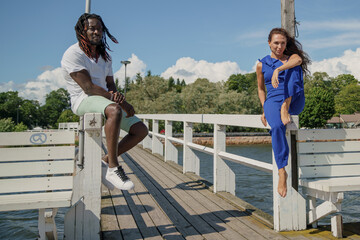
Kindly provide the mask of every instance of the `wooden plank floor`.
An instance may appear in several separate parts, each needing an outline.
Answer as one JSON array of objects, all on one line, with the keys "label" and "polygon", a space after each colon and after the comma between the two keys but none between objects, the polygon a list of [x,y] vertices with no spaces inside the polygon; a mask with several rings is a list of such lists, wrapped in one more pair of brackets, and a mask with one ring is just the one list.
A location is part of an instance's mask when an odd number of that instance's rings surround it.
[{"label": "wooden plank floor", "polygon": [[[103,186],[102,191],[102,205],[101,220],[102,236],[103,240],[112,239],[122,239],[126,240],[141,239],[212,239],[216,240],[227,239],[334,239],[331,234],[329,227],[325,227],[297,232],[286,232],[278,233],[274,231],[255,217],[250,215],[246,212],[215,194],[208,189],[199,181],[194,180],[188,176],[183,174],[177,169],[139,147],[135,147],[119,159],[128,175],[135,184],[135,189],[131,191],[109,190]],[[345,225],[346,229],[344,234],[347,239],[360,239],[360,223]]]}]

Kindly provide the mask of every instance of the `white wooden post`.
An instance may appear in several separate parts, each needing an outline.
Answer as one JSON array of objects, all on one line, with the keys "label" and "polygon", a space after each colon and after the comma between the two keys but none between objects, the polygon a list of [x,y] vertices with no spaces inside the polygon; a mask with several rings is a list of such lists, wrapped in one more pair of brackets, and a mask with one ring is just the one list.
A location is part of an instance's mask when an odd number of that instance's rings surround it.
[{"label": "white wooden post", "polygon": [[172,161],[176,163],[178,163],[178,151],[177,149],[168,138],[168,137],[172,137],[172,121],[166,120],[165,123],[165,161]]},{"label": "white wooden post", "polygon": [[193,172],[197,175],[200,175],[200,161],[198,157],[191,148],[186,144],[191,143],[192,143],[193,134],[193,130],[192,128],[193,124],[190,122],[186,122],[185,120],[184,125],[184,134],[183,155],[183,173],[189,172]]},{"label": "white wooden post", "polygon": [[226,152],[226,126],[224,125],[214,124],[214,151],[213,160],[214,170],[213,168],[214,174],[214,192],[223,191],[229,192],[235,195],[235,174],[232,170],[226,163],[219,155],[220,151]]},{"label": "white wooden post", "polygon": [[58,239],[57,235],[57,231],[55,222],[55,218],[58,208],[53,208],[55,209],[39,209],[38,223],[39,235],[39,239],[42,240],[49,239],[53,239],[57,240]]},{"label": "white wooden post", "polygon": [[[285,168],[288,175],[287,182],[287,194],[285,198],[283,198],[279,195],[277,191],[278,183],[278,168],[273,155],[273,205],[274,229],[277,231],[281,231],[302,230],[306,229],[306,200],[297,190],[298,180],[296,176],[292,176],[297,172],[296,154],[294,146],[296,140],[296,136],[291,137],[291,131],[287,129],[286,133],[286,137],[288,142],[290,152],[289,155],[288,164]],[[295,120],[298,121],[297,117]],[[298,122],[295,124],[298,125]]]},{"label": "white wooden post", "polygon": [[152,128],[153,135],[152,138],[152,151],[153,155],[155,153],[160,155],[163,156],[163,145],[161,141],[154,135],[159,133],[159,120],[153,119]]},{"label": "white wooden post", "polygon": [[[150,137],[148,136],[146,136],[143,140],[142,142],[144,150],[145,149],[151,149],[152,145],[152,141]],[[144,119],[144,123],[147,128],[149,129],[149,121],[148,119]]]},{"label": "white wooden post", "polygon": [[84,116],[85,141],[84,150],[84,186],[84,203],[85,207],[84,216],[84,224],[83,239],[100,239],[100,223],[101,201],[101,152],[102,138],[101,134],[102,126],[102,115],[98,113],[89,113]]}]

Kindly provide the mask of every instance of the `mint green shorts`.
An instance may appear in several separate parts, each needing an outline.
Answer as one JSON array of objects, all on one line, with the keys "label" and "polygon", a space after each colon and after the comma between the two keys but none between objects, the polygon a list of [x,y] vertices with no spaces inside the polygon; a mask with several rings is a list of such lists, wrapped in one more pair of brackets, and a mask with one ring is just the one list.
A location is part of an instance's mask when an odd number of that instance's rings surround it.
[{"label": "mint green shorts", "polygon": [[[114,103],[114,102],[104,97],[100,96],[90,96],[86,98],[80,103],[80,104],[77,110],[76,114],[80,116],[84,115],[86,113],[101,113],[104,117],[105,115],[105,110],[107,106]],[[125,117],[127,116],[126,112],[122,110],[122,116],[120,128],[125,131],[129,132],[131,126],[136,123],[141,121],[140,119],[135,116],[134,116],[127,118]]]}]

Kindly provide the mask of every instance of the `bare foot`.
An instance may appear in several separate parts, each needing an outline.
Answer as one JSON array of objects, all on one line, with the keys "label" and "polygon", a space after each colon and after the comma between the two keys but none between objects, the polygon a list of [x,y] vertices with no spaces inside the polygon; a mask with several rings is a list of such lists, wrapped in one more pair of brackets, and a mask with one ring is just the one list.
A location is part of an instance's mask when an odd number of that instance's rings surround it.
[{"label": "bare foot", "polygon": [[286,125],[291,122],[290,115],[288,111],[289,108],[288,105],[287,101],[284,101],[283,105],[281,107],[281,113],[280,111],[281,116],[281,120],[284,125]]},{"label": "bare foot", "polygon": [[278,173],[279,175],[278,188],[278,192],[280,196],[284,198],[286,196],[287,192],[287,179],[288,175],[285,170],[285,168],[281,168]]}]

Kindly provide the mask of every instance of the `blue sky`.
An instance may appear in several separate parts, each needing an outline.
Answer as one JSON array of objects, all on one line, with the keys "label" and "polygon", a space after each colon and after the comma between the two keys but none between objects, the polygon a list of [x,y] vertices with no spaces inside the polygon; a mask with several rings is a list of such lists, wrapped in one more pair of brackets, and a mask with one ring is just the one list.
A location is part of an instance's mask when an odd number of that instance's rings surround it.
[{"label": "blue sky", "polygon": [[[110,32],[118,39],[119,44],[114,44],[109,40],[113,62],[113,70],[117,78],[123,78],[123,68],[119,61],[129,59],[133,63],[127,66],[129,75],[133,76],[138,72],[145,73],[148,69],[154,74],[166,77],[172,76],[183,78],[189,83],[198,77],[207,77],[212,81],[226,80],[230,74],[252,72],[257,59],[268,54],[267,35],[271,28],[281,26],[280,0],[226,0],[222,1],[206,0],[184,0],[180,1],[162,0],[134,0],[130,1],[118,0],[92,0],[90,11],[101,15]],[[0,91],[18,90],[23,97],[42,100],[44,94],[59,87],[65,86],[59,73],[60,61],[65,50],[76,41],[74,26],[78,18],[85,11],[85,0],[64,0],[60,1],[44,0],[23,1],[15,0],[2,1],[0,12],[0,22],[2,31],[0,48],[2,55],[0,62]],[[313,61],[312,71],[326,71],[331,75],[350,73],[360,78],[360,36],[360,19],[359,14],[360,0],[295,0],[296,18],[300,23],[298,39]]]}]

